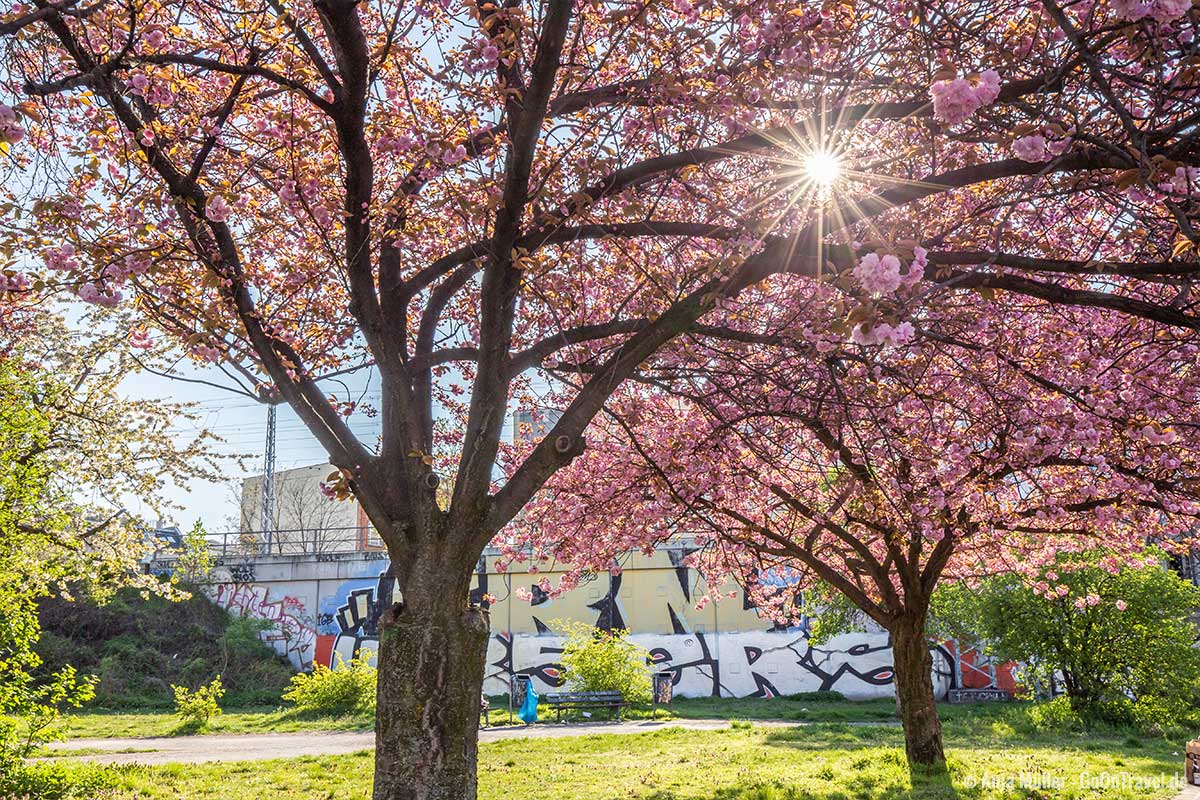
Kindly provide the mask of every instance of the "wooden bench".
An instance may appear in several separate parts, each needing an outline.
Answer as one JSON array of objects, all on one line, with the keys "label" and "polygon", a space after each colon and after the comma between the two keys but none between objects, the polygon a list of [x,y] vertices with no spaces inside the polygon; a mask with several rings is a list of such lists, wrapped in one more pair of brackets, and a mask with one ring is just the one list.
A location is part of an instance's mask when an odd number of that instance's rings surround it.
[{"label": "wooden bench", "polygon": [[598,709],[603,708],[616,711],[616,719],[620,722],[622,709],[628,705],[619,691],[601,691],[597,692],[577,691],[573,692],[548,693],[541,696],[541,700],[549,707],[555,710],[557,715],[556,719],[561,722],[563,712],[586,709]]}]

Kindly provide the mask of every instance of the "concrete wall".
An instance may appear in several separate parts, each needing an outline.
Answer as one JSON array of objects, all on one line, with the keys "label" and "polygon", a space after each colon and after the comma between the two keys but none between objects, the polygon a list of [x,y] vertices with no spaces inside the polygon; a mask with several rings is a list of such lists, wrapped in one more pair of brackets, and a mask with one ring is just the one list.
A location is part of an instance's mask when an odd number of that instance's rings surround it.
[{"label": "concrete wall", "polygon": [[[531,673],[542,690],[561,684],[558,656],[563,638],[555,633],[556,621],[570,620],[631,629],[633,640],[648,649],[658,669],[674,671],[679,696],[769,696],[821,689],[837,690],[854,699],[893,696],[891,653],[887,634],[876,629],[841,636],[818,648],[809,644],[806,624],[780,630],[745,601],[737,586],[722,587],[736,596],[697,610],[696,603],[706,589],[701,577],[685,565],[688,545],[661,548],[651,556],[631,555],[619,575],[601,574],[562,597],[550,598],[536,586],[544,577],[556,581],[554,569],[496,571],[496,553],[485,554],[473,584],[473,600],[489,605],[492,627],[485,692],[503,695],[513,672]],[[395,588],[386,561],[379,553],[314,554],[229,558],[219,563],[207,590],[213,600],[235,613],[266,619],[275,624],[266,638],[299,668],[310,668],[314,663],[331,664],[377,645],[379,614],[391,604]],[[969,654],[958,660],[952,643],[934,648],[934,677],[937,690],[988,685],[990,679]],[[1011,675],[1002,671],[998,684],[1011,690]],[[169,569],[169,562],[159,562],[155,568]]]}]

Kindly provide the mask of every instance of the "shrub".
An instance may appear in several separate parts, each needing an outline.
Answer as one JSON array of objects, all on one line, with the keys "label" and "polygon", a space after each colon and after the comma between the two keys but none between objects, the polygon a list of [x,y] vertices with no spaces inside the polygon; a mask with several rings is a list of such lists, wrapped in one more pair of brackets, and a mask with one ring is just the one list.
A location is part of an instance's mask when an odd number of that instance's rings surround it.
[{"label": "shrub", "polygon": [[[1200,603],[1200,589],[1157,563],[1120,566],[1103,552],[1061,557],[1028,585],[1015,576],[995,577],[973,592],[958,586],[941,593],[934,609],[958,637],[973,637],[987,653],[997,658],[1025,663],[1024,680],[1046,687],[1052,676],[1065,687],[1069,704],[1082,723],[1093,722],[1120,726],[1161,727],[1185,722],[1196,714],[1196,690],[1200,677],[1200,652],[1192,645],[1198,630],[1188,617]],[[1071,722],[1058,703],[1040,712],[1047,721]]]},{"label": "shrub", "polygon": [[116,789],[117,777],[114,771],[102,767],[48,763],[18,763],[0,770],[0,798],[19,798],[23,800],[94,800],[99,797],[107,797],[109,792]]},{"label": "shrub", "polygon": [[564,669],[567,685],[577,691],[620,691],[628,703],[648,703],[651,699],[651,671],[648,665],[649,652],[628,640],[628,630],[598,630],[584,623],[560,623],[556,626],[567,634],[560,661]]},{"label": "shrub", "polygon": [[175,701],[175,710],[185,724],[203,728],[213,717],[222,713],[218,700],[226,693],[218,675],[208,686],[201,686],[194,691],[190,691],[186,687],[172,685]]},{"label": "shrub", "polygon": [[1075,709],[1071,705],[1069,698],[1063,696],[1044,702],[1034,704],[1030,706],[1028,714],[1030,722],[1036,730],[1043,732],[1062,733],[1082,730],[1085,726],[1083,720]]},{"label": "shrub", "polygon": [[[65,708],[77,708],[92,698],[94,679],[79,676],[69,664],[51,672],[44,671],[41,659],[33,649],[40,634],[32,597],[12,594],[0,586],[0,719],[0,786],[21,786],[23,794],[33,794],[30,782],[33,774],[22,761],[39,745],[59,737],[59,721]],[[20,796],[0,792],[0,797]]]},{"label": "shrub", "polygon": [[377,670],[369,663],[374,652],[361,649],[348,663],[338,655],[338,664],[332,669],[324,665],[317,665],[312,672],[294,675],[291,680],[291,686],[283,695],[283,700],[293,703],[299,710],[319,714],[365,713],[374,711],[376,696]]}]

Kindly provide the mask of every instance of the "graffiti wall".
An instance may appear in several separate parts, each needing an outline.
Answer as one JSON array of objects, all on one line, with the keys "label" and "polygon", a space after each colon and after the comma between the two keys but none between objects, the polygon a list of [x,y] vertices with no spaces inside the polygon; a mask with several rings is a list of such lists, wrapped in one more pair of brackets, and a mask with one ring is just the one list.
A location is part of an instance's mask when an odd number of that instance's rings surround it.
[{"label": "graffiti wall", "polygon": [[[539,584],[545,579],[557,581],[553,565],[496,571],[494,557],[486,554],[477,568],[471,599],[489,609],[492,626],[484,688],[488,694],[505,694],[512,673],[529,673],[542,691],[561,685],[561,636],[555,632],[561,621],[585,621],[598,627],[630,629],[634,641],[646,648],[657,670],[672,673],[676,696],[776,696],[816,690],[835,690],[857,699],[893,696],[893,672],[889,636],[878,629],[840,636],[818,647],[809,642],[807,621],[784,630],[764,619],[735,587],[721,587],[735,597],[696,608],[707,589],[698,573],[687,566],[688,547],[662,548],[652,556],[632,555],[619,573],[597,575],[562,597],[550,597]],[[234,612],[273,623],[265,637],[300,669],[323,663],[331,666],[377,647],[380,617],[398,592],[387,562],[371,553],[348,560],[326,558],[306,572],[293,556],[286,571],[279,557],[221,567],[209,592],[215,601]],[[973,653],[960,657],[951,643],[933,648],[935,687],[940,694],[950,689],[994,685],[1011,689],[1011,673],[984,669]]]},{"label": "graffiti wall", "polygon": [[301,670],[312,666],[317,632],[303,599],[283,593],[270,585],[241,582],[213,584],[209,593],[213,601],[237,616],[255,618],[272,624],[264,633],[264,639]]},{"label": "graffiti wall", "polygon": [[[676,696],[772,697],[816,690],[835,690],[857,700],[891,696],[893,677],[890,644],[886,634],[851,634],[834,639],[821,647],[812,646],[803,632],[761,631],[683,634],[633,634],[630,639],[648,650],[657,671],[671,672]],[[556,656],[561,653],[561,637],[501,633],[493,634],[489,647],[485,692],[498,695],[507,692],[509,672],[530,674],[542,691],[563,685]],[[935,658],[935,688],[941,693],[952,687],[953,666],[948,660]]]}]

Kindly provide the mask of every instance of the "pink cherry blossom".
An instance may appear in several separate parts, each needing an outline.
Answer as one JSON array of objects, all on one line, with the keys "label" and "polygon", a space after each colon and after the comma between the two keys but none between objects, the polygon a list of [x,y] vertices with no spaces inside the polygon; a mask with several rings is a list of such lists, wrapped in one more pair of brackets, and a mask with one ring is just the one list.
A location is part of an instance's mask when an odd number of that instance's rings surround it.
[{"label": "pink cherry blossom", "polygon": [[232,210],[226,200],[220,195],[212,195],[208,200],[205,207],[205,215],[210,221],[220,223],[226,222],[231,216]]},{"label": "pink cherry blossom", "polygon": [[901,265],[899,259],[895,255],[889,254],[880,255],[874,252],[863,256],[852,272],[855,278],[865,291],[875,294],[890,294],[896,291],[901,284],[900,269]]},{"label": "pink cherry blossom", "polygon": [[1179,18],[1187,13],[1192,4],[1189,0],[1112,0],[1111,7],[1117,16],[1130,21],[1135,21],[1149,17],[1161,23],[1169,22]]},{"label": "pink cherry blossom", "polygon": [[1047,160],[1048,155],[1045,137],[1037,133],[1014,140],[1012,147],[1014,155],[1023,160],[1034,163],[1041,162]]},{"label": "pink cherry blossom", "polygon": [[65,242],[58,247],[45,251],[44,257],[47,267],[53,270],[68,271],[76,271],[81,267],[76,255],[75,246],[69,242]]},{"label": "pink cherry blossom", "polygon": [[967,120],[980,108],[992,104],[1000,93],[1000,78],[995,70],[990,69],[983,72],[974,80],[964,77],[954,78],[935,82],[930,89],[936,119],[948,125],[956,125]]},{"label": "pink cherry blossom", "polygon": [[16,144],[23,140],[25,132],[18,121],[16,111],[10,106],[0,103],[0,144]]},{"label": "pink cherry blossom", "polygon": [[31,282],[28,275],[19,272],[14,274],[8,275],[0,273],[0,292],[23,292],[28,290],[31,286]]}]

